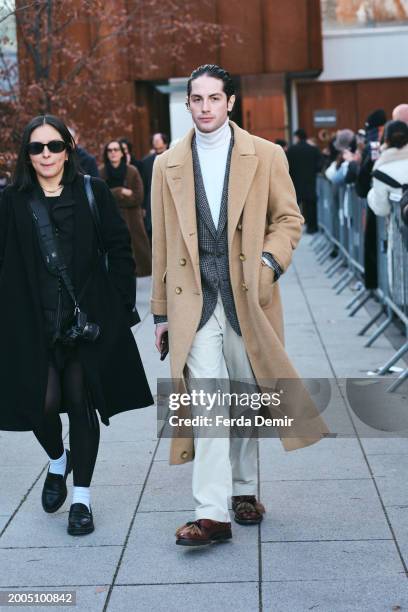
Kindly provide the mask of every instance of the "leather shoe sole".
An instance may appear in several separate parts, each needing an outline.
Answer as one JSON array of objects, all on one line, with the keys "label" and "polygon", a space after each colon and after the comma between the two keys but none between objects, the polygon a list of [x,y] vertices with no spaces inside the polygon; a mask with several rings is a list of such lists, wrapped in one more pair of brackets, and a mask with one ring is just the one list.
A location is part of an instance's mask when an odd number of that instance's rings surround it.
[{"label": "leather shoe sole", "polygon": [[205,546],[213,543],[220,542],[232,539],[232,534],[222,534],[218,535],[214,535],[211,539],[205,540],[201,540],[189,539],[181,538],[176,540],[176,545],[186,546],[190,547]]}]

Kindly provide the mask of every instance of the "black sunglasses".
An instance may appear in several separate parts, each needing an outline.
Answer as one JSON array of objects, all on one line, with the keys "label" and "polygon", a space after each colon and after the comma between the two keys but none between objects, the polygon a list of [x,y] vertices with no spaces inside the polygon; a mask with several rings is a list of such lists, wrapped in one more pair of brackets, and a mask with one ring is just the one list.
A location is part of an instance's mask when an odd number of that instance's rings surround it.
[{"label": "black sunglasses", "polygon": [[60,153],[66,149],[67,147],[66,143],[62,140],[53,140],[47,143],[35,142],[30,142],[27,146],[28,154],[33,155],[38,155],[42,153],[46,145],[50,153]]}]

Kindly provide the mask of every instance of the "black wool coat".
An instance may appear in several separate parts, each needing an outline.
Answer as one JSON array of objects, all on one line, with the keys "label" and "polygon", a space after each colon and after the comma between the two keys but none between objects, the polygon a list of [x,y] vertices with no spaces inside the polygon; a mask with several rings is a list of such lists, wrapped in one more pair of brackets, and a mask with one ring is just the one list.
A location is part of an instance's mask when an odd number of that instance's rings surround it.
[{"label": "black wool coat", "polygon": [[[92,179],[92,186],[100,213],[102,235],[109,261],[109,272],[98,254],[98,242],[84,187],[83,176],[79,174],[72,184],[74,208],[73,282],[77,296],[86,284],[86,291],[80,303],[81,308],[88,316],[88,320],[101,326],[101,336],[93,343],[79,343],[78,348],[79,358],[84,368],[87,384],[94,406],[98,409],[102,422],[108,425],[110,416],[124,411],[152,405],[153,400],[134,338],[130,328],[131,314],[135,299],[134,262],[132,258],[129,233],[107,185],[101,179]],[[38,284],[38,265],[39,249],[38,240],[28,204],[29,195],[11,186],[3,192],[0,204],[0,429],[21,431],[34,429],[43,415],[48,372],[48,351]]]},{"label": "black wool coat", "polygon": [[289,147],[287,154],[290,174],[296,190],[298,202],[305,200],[315,200],[317,196],[316,191],[316,176],[322,167],[323,159],[319,149],[317,147],[310,145],[305,141],[302,141]]}]

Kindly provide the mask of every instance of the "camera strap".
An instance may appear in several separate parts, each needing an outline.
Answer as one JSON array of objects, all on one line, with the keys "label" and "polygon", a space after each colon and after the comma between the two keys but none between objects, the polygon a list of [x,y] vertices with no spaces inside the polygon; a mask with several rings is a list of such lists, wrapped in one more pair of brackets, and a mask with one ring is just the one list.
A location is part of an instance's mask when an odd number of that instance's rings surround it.
[{"label": "camera strap", "polygon": [[[75,311],[80,311],[79,305],[75,293],[72,281],[68,273],[68,269],[62,258],[54,225],[53,225],[46,205],[37,194],[34,194],[29,201],[33,219],[38,235],[41,252],[45,262],[50,272],[59,276],[62,280],[75,306]],[[89,278],[80,294],[83,295],[88,284]]]}]

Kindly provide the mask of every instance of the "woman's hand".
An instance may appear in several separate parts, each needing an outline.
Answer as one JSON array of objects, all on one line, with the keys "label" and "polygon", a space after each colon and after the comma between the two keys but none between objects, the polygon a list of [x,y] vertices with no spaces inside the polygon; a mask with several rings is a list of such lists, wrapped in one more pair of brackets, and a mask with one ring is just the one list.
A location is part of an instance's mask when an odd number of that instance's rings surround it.
[{"label": "woman's hand", "polygon": [[126,197],[131,197],[133,195],[133,191],[130,189],[126,188],[122,188],[122,195]]}]

